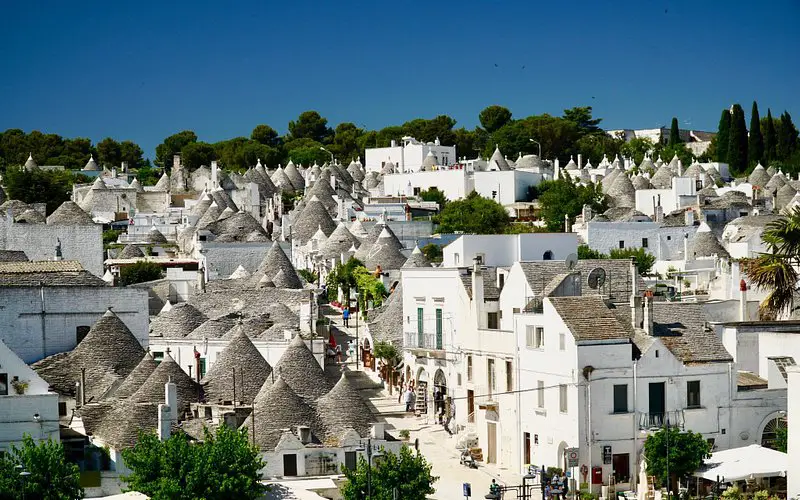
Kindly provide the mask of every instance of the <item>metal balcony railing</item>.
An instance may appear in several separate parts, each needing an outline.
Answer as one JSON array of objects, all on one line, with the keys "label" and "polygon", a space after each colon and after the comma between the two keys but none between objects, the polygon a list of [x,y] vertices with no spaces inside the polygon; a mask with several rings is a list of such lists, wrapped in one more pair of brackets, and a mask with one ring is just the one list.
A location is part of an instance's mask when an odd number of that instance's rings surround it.
[{"label": "metal balcony railing", "polygon": [[658,412],[654,413],[646,412],[639,412],[639,429],[644,430],[657,429],[669,426],[670,427],[677,427],[683,429],[685,423],[683,410],[676,410],[678,411]]},{"label": "metal balcony railing", "polygon": [[405,347],[409,348],[430,349],[439,350],[443,349],[443,335],[413,332],[405,332]]}]

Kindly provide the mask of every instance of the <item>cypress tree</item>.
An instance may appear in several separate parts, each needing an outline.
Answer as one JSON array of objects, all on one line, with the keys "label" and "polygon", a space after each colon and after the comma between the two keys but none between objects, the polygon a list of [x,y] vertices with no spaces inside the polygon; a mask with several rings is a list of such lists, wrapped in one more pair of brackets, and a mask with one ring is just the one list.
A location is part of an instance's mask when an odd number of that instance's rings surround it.
[{"label": "cypress tree", "polygon": [[746,171],[748,160],[748,139],[744,113],[742,108],[739,104],[735,104],[732,109],[728,146],[727,161],[732,174],[740,175]]},{"label": "cypress tree", "polygon": [[727,163],[727,155],[729,139],[729,134],[731,115],[729,109],[724,109],[722,112],[718,128],[716,147],[716,162]]},{"label": "cypress tree", "polygon": [[677,117],[673,117],[672,120],[670,133],[668,145],[670,146],[674,146],[682,142],[680,138],[680,132],[678,124],[678,121]]},{"label": "cypress tree", "polygon": [[760,162],[764,161],[764,146],[762,134],[760,126],[760,119],[756,100],[754,101],[752,107],[748,145],[749,165],[751,168]]},{"label": "cypress tree", "polygon": [[778,134],[777,149],[777,155],[780,160],[787,161],[791,157],[795,150],[798,137],[798,132],[792,122],[791,116],[788,112],[784,112],[781,116],[781,122]]},{"label": "cypress tree", "polygon": [[774,122],[769,108],[766,120],[764,135],[764,157],[769,164],[777,158],[776,152],[777,140]]}]

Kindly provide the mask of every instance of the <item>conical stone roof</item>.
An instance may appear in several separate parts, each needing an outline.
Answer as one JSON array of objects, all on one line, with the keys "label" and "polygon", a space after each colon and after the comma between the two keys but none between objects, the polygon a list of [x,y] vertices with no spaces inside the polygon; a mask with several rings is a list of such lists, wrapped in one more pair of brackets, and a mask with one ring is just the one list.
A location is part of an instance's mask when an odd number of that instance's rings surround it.
[{"label": "conical stone roof", "polygon": [[783,208],[789,204],[797,192],[791,184],[787,183],[784,186],[777,190],[775,197],[776,204],[776,208],[779,209]]},{"label": "conical stone roof", "polygon": [[360,241],[364,239],[368,234],[364,228],[360,220],[357,219],[351,223],[348,229],[351,234]]},{"label": "conical stone roof", "polygon": [[194,216],[201,217],[203,216],[213,202],[213,197],[209,194],[204,192],[201,196],[198,202],[193,205],[190,210],[190,214]]},{"label": "conical stone roof", "polygon": [[150,335],[168,338],[183,338],[199,327],[208,320],[207,316],[198,310],[193,305],[186,303],[179,303],[174,305],[167,311],[160,312],[150,323]]},{"label": "conical stone roof", "polygon": [[352,429],[360,436],[365,437],[369,435],[372,423],[377,421],[369,407],[359,394],[357,390],[350,382],[343,372],[340,379],[328,393],[319,398],[316,405],[317,411],[325,431],[324,442],[338,447],[341,438],[348,429]]},{"label": "conical stone roof", "polygon": [[65,201],[49,216],[47,218],[47,223],[51,225],[94,225],[91,215],[86,212],[76,203],[72,201]]},{"label": "conical stone roof", "polygon": [[98,399],[114,385],[129,375],[145,355],[145,350],[120,318],[109,309],[92,327],[84,339],[70,352],[53,355],[34,364],[33,367],[58,393],[75,395],[75,382],[80,381],[82,367],[86,370],[86,400]]},{"label": "conical stone roof", "polygon": [[148,243],[155,244],[167,244],[167,239],[154,225],[150,230],[147,235],[147,239]]},{"label": "conical stone roof", "polygon": [[355,236],[350,233],[345,224],[340,223],[327,239],[320,249],[320,255],[326,259],[339,259],[342,253],[346,252],[353,246],[359,247],[360,242]]},{"label": "conical stone roof", "polygon": [[654,175],[656,171],[656,168],[651,158],[645,156],[642,162],[639,166],[640,171],[645,173],[649,173],[650,175]]},{"label": "conical stone roof", "polygon": [[769,182],[765,186],[765,190],[771,193],[774,193],[786,184],[785,178],[780,174],[774,174],[771,178]]},{"label": "conical stone roof", "polygon": [[369,250],[364,263],[368,269],[376,269],[379,265],[382,270],[393,270],[402,268],[407,259],[400,251],[401,245],[398,239],[384,227],[379,237]]},{"label": "conical stone roof", "polygon": [[110,392],[109,397],[119,399],[128,398],[141,387],[144,383],[155,370],[158,365],[151,354],[147,352],[140,362],[134,369],[125,379],[117,389]]},{"label": "conical stone roof", "polygon": [[37,224],[42,224],[46,223],[46,218],[38,211],[32,208],[29,208],[18,215],[14,218],[14,222],[18,223]]},{"label": "conical stone roof", "polygon": [[635,176],[632,180],[632,184],[636,190],[641,190],[652,189],[652,186],[647,178],[640,174]]},{"label": "conical stone roof", "polygon": [[205,213],[200,217],[196,223],[196,228],[199,230],[206,229],[212,224],[216,222],[218,217],[220,216],[223,210],[214,200],[209,206]]},{"label": "conical stone roof", "polygon": [[170,188],[170,180],[168,174],[164,173],[160,178],[158,182],[154,185],[153,191],[164,192],[168,192]]},{"label": "conical stone roof", "polygon": [[411,254],[402,267],[405,268],[411,268],[432,267],[432,264],[416,245]]},{"label": "conical stone roof", "polygon": [[189,409],[190,403],[197,402],[202,399],[202,390],[200,385],[191,378],[175,361],[167,351],[162,360],[154,371],[146,380],[129,398],[133,402],[162,404],[166,403],[165,398],[165,384],[170,380],[176,385],[179,413],[181,414]]},{"label": "conical stone roof", "polygon": [[236,313],[229,313],[213,318],[209,319],[196,328],[186,336],[188,338],[197,339],[212,338],[221,338],[232,328],[236,325],[240,318],[240,314]]},{"label": "conical stone roof", "polygon": [[294,193],[295,189],[291,181],[285,172],[283,168],[279,166],[276,170],[271,176],[271,180],[275,186],[279,189],[288,193]]},{"label": "conical stone roof", "polygon": [[[238,333],[232,337],[223,351],[219,353],[214,363],[201,382],[204,390],[206,401],[214,403],[229,401],[238,401],[246,404],[252,402],[271,373],[273,369],[254,345],[243,329],[239,329]],[[237,379],[234,384],[234,371]]]},{"label": "conical stone roof", "polygon": [[303,211],[296,216],[291,229],[291,233],[292,239],[301,245],[304,245],[311,239],[319,228],[327,235],[332,234],[336,227],[336,224],[331,217],[329,212],[316,196],[311,197]]},{"label": "conical stone roof", "polygon": [[403,315],[402,285],[398,285],[385,301],[383,309],[374,319],[369,325],[369,331],[375,342],[383,341],[391,343],[398,347],[403,345]]},{"label": "conical stone roof", "polygon": [[216,203],[224,211],[225,207],[229,207],[235,212],[239,212],[239,209],[225,190],[219,188],[209,192]]},{"label": "conical stone roof", "polygon": [[702,167],[698,162],[694,162],[683,172],[683,177],[693,178],[698,177],[702,178],[703,174],[705,173]]},{"label": "conical stone roof", "polygon": [[260,450],[265,451],[273,450],[278,443],[283,433],[287,429],[296,435],[298,426],[308,426],[318,442],[319,436],[325,434],[315,410],[297,394],[293,391],[290,385],[280,376],[276,376],[273,384],[271,377],[267,380],[257,395],[252,416],[242,426],[255,441]]},{"label": "conical stone roof", "polygon": [[144,252],[138,247],[130,244],[127,244],[116,256],[117,259],[129,259],[144,258],[145,256]]},{"label": "conical stone roof", "polygon": [[608,197],[611,199],[609,204],[613,207],[629,207],[633,208],[636,206],[635,193],[635,189],[629,177],[625,173],[620,173],[614,181],[608,191]]},{"label": "conical stone roof", "polygon": [[771,176],[767,173],[765,168],[759,163],[748,177],[748,181],[751,185],[755,186],[764,187],[770,182]]},{"label": "conical stone roof", "polygon": [[297,169],[293,162],[290,161],[285,167],[284,172],[287,177],[296,191],[303,191],[305,187],[305,180]]},{"label": "conical stone roof", "polygon": [[90,158],[85,165],[82,170],[85,171],[98,171],[100,170],[98,165],[94,159],[92,154],[91,156],[90,154]]},{"label": "conical stone roof", "polygon": [[496,147],[489,161],[490,167],[494,163],[496,164],[498,169],[503,171],[510,170],[510,168],[505,158],[502,154],[497,144]]},{"label": "conical stone roof", "polygon": [[101,177],[97,177],[93,183],[91,187],[91,190],[95,191],[102,190],[106,190],[108,189],[105,183]]},{"label": "conical stone roof", "polygon": [[672,186],[672,179],[675,175],[675,172],[667,165],[661,165],[658,169],[650,181],[655,189],[670,189]]},{"label": "conical stone roof", "polygon": [[322,369],[300,335],[296,335],[276,365],[275,370],[298,395],[308,400],[315,400],[330,390],[331,386],[326,378]]},{"label": "conical stone roof", "polygon": [[141,193],[145,191],[143,187],[136,177],[130,182],[130,187],[134,189],[137,193]]},{"label": "conical stone roof", "polygon": [[[608,192],[615,181],[620,174],[620,171],[616,169],[612,169],[600,180],[604,192],[608,194]],[[576,174],[580,174],[577,171]]]},{"label": "conical stone roof", "polygon": [[708,225],[704,221],[698,228],[690,244],[690,256],[695,259],[698,258],[716,256],[720,258],[729,258],[729,254],[721,244]]},{"label": "conical stone roof", "polygon": [[292,288],[302,288],[302,281],[285,253],[279,243],[275,241],[267,252],[251,279],[251,284],[256,285],[265,277],[270,281],[279,271],[283,271],[285,279],[291,280]]},{"label": "conical stone roof", "polygon": [[361,240],[361,244],[358,248],[354,255],[355,258],[364,262],[368,257],[371,249],[385,229],[390,235],[391,235],[396,243],[393,244],[398,248],[396,249],[401,249],[402,245],[397,238],[389,226],[383,223],[377,223],[369,230],[368,235]]}]

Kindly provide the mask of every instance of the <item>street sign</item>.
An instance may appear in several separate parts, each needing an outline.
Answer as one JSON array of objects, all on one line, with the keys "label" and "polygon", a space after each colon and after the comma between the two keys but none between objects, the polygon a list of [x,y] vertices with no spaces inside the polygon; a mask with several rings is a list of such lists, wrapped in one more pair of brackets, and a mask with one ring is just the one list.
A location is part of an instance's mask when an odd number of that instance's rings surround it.
[{"label": "street sign", "polygon": [[467,498],[471,497],[471,484],[469,483],[463,483],[463,494],[465,498]]},{"label": "street sign", "polygon": [[611,464],[612,462],[612,447],[610,446],[603,446],[603,463],[606,464]]},{"label": "street sign", "polygon": [[577,448],[569,448],[565,450],[568,464],[567,463],[568,467],[577,467],[579,463],[579,454]]}]

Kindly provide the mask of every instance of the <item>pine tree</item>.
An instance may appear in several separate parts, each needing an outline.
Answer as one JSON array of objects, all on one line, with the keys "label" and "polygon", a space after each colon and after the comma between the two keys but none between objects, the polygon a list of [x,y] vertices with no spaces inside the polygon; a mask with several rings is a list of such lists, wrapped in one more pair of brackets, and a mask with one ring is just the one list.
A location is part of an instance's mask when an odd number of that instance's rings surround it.
[{"label": "pine tree", "polygon": [[754,101],[752,106],[748,145],[748,153],[749,165],[751,168],[760,162],[765,161],[764,154],[764,145],[763,138],[760,126],[760,119],[756,100]]},{"label": "pine tree", "polygon": [[748,160],[748,139],[745,121],[745,115],[742,108],[739,104],[735,104],[732,109],[728,147],[727,160],[731,173],[739,175],[746,171]]},{"label": "pine tree", "polygon": [[777,140],[774,122],[771,114],[771,110],[768,109],[764,134],[764,156],[767,163],[769,164],[777,158],[776,152]]},{"label": "pine tree", "polygon": [[680,132],[677,117],[673,117],[672,120],[669,141],[668,146],[674,146],[682,142],[680,138]]},{"label": "pine tree", "polygon": [[778,134],[777,149],[777,156],[780,160],[785,161],[789,160],[797,147],[798,136],[798,132],[792,121],[790,114],[785,111],[781,116],[781,122]]},{"label": "pine tree", "polygon": [[729,139],[729,134],[731,115],[729,109],[724,109],[722,112],[718,128],[716,147],[716,162],[727,163],[727,155]]}]

